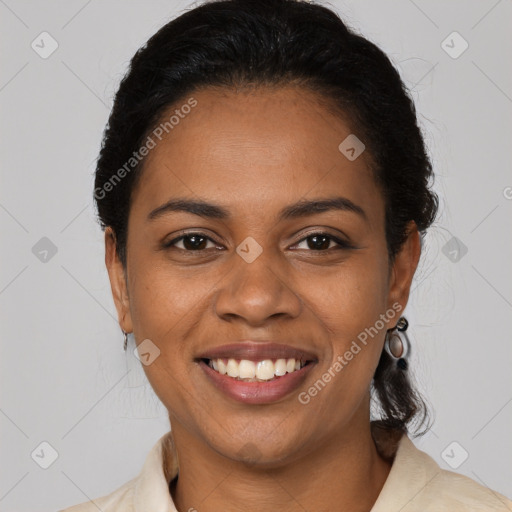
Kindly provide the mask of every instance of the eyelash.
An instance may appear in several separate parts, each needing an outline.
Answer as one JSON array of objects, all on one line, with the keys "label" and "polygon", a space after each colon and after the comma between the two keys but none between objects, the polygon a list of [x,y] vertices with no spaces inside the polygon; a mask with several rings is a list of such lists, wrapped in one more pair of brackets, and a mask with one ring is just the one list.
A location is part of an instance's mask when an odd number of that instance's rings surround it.
[{"label": "eyelash", "polygon": [[[321,249],[317,250],[313,249],[307,249],[308,251],[321,253],[338,249],[352,249],[355,247],[347,242],[326,232],[318,231],[309,233],[295,244],[295,246],[307,241],[308,238],[319,236],[325,237],[336,243],[338,247],[329,247],[326,249]],[[215,244],[217,243],[212,238],[201,232],[191,232],[179,236],[170,241],[164,243],[163,246],[166,249],[174,248],[184,252],[193,253],[195,252],[200,253],[212,248],[192,250],[179,247],[176,247],[176,244],[188,237],[192,237],[197,236],[203,238]]]}]

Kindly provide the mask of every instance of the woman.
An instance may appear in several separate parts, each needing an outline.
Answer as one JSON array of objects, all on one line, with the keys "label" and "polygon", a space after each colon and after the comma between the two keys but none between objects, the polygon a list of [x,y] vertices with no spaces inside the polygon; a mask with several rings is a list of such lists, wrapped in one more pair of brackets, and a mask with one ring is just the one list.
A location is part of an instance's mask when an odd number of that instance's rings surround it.
[{"label": "woman", "polygon": [[[266,509],[324,511],[510,510],[512,502],[470,479],[441,469],[429,456],[416,448],[408,436],[426,424],[426,408],[409,381],[407,323],[403,314],[420,255],[422,235],[435,219],[438,199],[430,189],[432,171],[411,100],[390,61],[375,45],[350,31],[333,12],[321,6],[293,0],[219,0],[197,7],[164,26],[135,56],[117,94],[97,165],[95,193],[101,226],[105,229],[106,263],[123,336],[133,333],[147,378],[168,411],[172,429],[152,449],[139,476],[110,495],[66,510],[73,511],[205,511]],[[378,405],[378,420],[370,421],[371,398]]]}]

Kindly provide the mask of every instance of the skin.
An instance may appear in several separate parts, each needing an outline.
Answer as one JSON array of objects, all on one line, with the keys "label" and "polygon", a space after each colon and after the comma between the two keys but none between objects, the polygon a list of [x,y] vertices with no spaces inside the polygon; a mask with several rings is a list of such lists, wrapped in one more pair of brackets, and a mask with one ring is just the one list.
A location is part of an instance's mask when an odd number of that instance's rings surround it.
[{"label": "skin", "polygon": [[[121,328],[134,334],[138,344],[149,337],[162,353],[145,371],[153,389],[168,409],[181,470],[171,494],[179,511],[259,510],[276,506],[281,511],[304,510],[370,511],[390,471],[390,463],[378,454],[370,432],[369,387],[384,344],[385,330],[396,326],[398,314],[306,405],[299,403],[296,391],[275,403],[254,406],[236,402],[214,388],[194,359],[206,349],[245,339],[276,341],[314,352],[319,360],[298,392],[306,390],[351,346],[351,342],[397,302],[404,309],[420,253],[419,235],[412,222],[408,238],[393,263],[389,262],[384,227],[384,200],[372,174],[368,153],[350,162],[337,147],[352,131],[348,122],[330,112],[311,91],[290,86],[241,92],[203,88],[192,95],[199,103],[148,155],[142,179],[133,194],[128,226],[126,270],[116,254],[114,233],[108,228],[105,234],[106,262]],[[329,199],[342,195],[364,210],[365,216],[349,211],[331,210],[278,221],[279,211],[300,200]],[[224,207],[231,216],[222,220],[180,211],[169,212],[152,221],[147,218],[150,211],[175,198],[200,199]],[[166,249],[161,246],[184,233],[201,232],[213,239],[203,250],[185,250],[182,241]],[[256,260],[249,264],[236,253],[236,247],[249,235],[264,249]],[[327,241],[327,249],[311,249],[306,236],[323,231],[350,244],[349,248]]]}]

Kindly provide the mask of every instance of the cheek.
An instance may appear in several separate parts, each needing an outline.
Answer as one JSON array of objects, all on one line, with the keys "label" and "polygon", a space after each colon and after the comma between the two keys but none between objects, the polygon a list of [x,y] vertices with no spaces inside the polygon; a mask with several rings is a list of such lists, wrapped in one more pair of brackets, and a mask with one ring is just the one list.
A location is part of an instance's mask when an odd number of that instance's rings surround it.
[{"label": "cheek", "polygon": [[[134,265],[133,274],[138,277],[130,283],[130,307],[135,337],[138,343],[148,339],[157,347],[158,356],[149,365],[143,365],[143,369],[152,388],[168,410],[190,429],[195,429],[193,417],[204,418],[208,423],[208,416],[215,412],[211,410],[212,404],[205,401],[200,393],[194,393],[191,387],[190,365],[192,358],[190,347],[191,331],[203,315],[209,301],[208,293],[212,286],[207,284],[207,280],[200,277],[185,278],[175,271],[171,272],[165,267],[149,264],[150,258],[139,258],[145,265]],[[134,257],[133,263],[137,262]]]},{"label": "cheek", "polygon": [[195,432],[200,435],[202,427],[211,424],[218,414],[215,404],[199,391],[198,392],[190,387],[190,376],[187,371],[182,371],[180,366],[176,364],[178,352],[171,350],[164,353],[150,365],[144,367],[145,374],[153,390],[168,411],[172,422],[176,419],[182,425],[191,432]]},{"label": "cheek", "polygon": [[155,265],[150,258],[141,258],[141,264],[137,266],[137,261],[134,261],[134,275],[139,276],[130,283],[130,310],[137,340],[147,338],[158,340],[164,340],[175,339],[178,343],[180,336],[173,336],[173,332],[179,333],[185,326],[187,319],[191,319],[200,310],[205,308],[205,303],[214,281],[210,282],[211,273],[207,272],[193,276],[189,274],[185,277],[184,273],[169,266]]},{"label": "cheek", "polygon": [[356,337],[363,330],[373,325],[386,308],[388,291],[388,280],[386,267],[381,263],[381,259],[369,253],[363,257],[356,258],[326,276],[313,279],[306,275],[302,278],[301,287],[301,295],[306,298],[314,314],[325,326],[341,350],[348,339]]},{"label": "cheek", "polygon": [[387,266],[381,263],[382,259],[372,256],[363,258],[346,266],[328,279],[318,280],[304,280],[304,296],[307,297],[314,316],[328,337],[329,352],[319,368],[321,381],[316,388],[329,387],[331,392],[326,393],[325,397],[340,415],[344,415],[355,408],[367,391],[379,360],[386,330],[386,326],[380,315],[386,315],[388,285]]}]

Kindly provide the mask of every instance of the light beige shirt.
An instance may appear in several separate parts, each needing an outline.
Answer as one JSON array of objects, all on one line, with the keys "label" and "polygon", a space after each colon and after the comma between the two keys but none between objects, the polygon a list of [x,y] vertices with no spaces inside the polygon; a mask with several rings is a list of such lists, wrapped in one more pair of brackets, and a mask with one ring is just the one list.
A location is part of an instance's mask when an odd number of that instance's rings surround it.
[{"label": "light beige shirt", "polygon": [[[390,473],[373,507],[370,512],[435,512],[489,511],[512,512],[512,501],[469,478],[450,471],[444,470],[428,455],[416,447],[407,435],[391,436],[376,428],[372,425],[372,434],[379,452],[385,457],[394,457]],[[109,495],[60,511],[63,512],[162,512],[177,512],[169,491],[169,483],[178,473],[177,459],[171,433],[169,432],[161,438],[151,450],[139,475]]]}]

